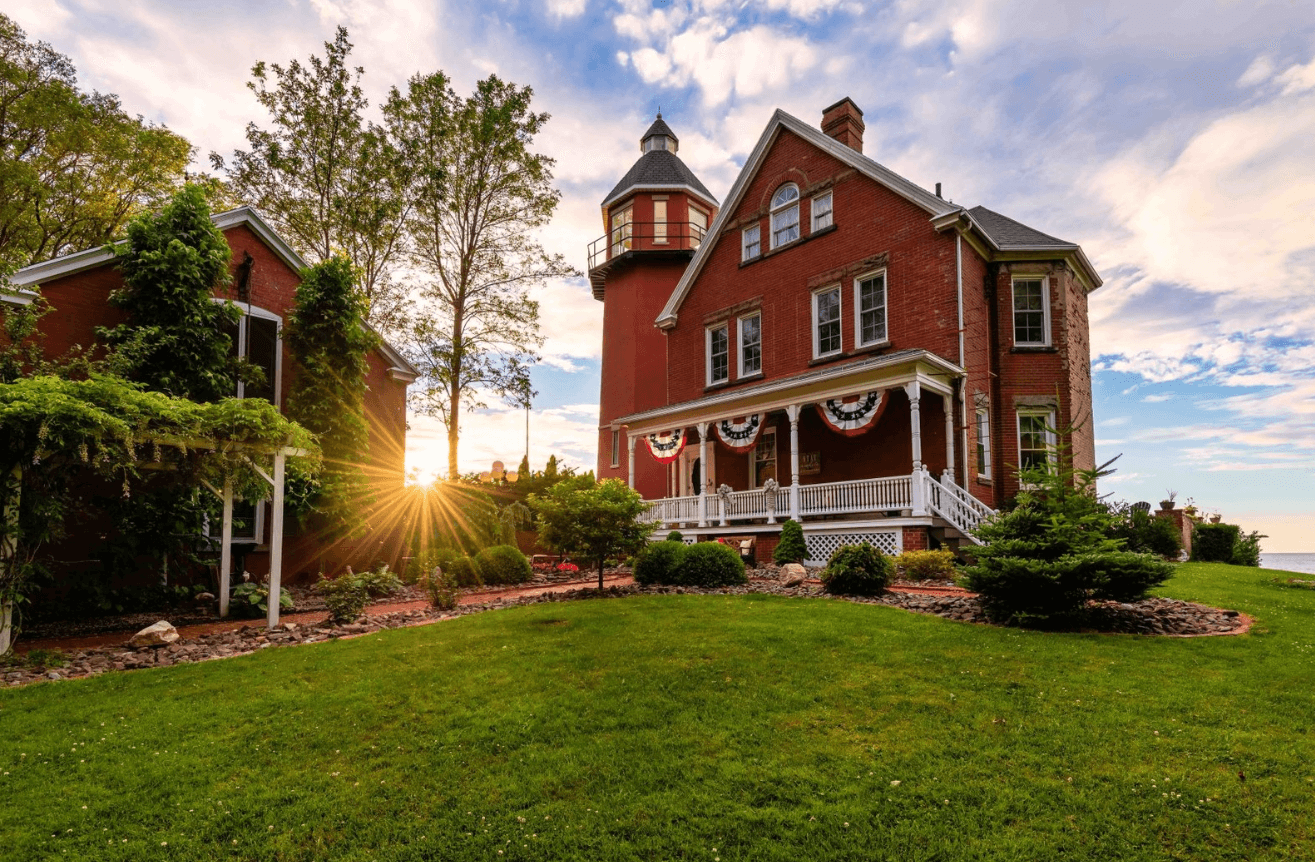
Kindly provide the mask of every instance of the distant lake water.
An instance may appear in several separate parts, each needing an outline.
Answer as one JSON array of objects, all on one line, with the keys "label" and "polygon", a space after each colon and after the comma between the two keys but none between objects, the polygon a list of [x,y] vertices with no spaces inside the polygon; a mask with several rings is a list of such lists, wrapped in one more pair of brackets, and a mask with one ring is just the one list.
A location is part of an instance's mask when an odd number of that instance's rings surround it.
[{"label": "distant lake water", "polygon": [[1315,574],[1315,553],[1262,553],[1260,563],[1262,568],[1304,573]]}]

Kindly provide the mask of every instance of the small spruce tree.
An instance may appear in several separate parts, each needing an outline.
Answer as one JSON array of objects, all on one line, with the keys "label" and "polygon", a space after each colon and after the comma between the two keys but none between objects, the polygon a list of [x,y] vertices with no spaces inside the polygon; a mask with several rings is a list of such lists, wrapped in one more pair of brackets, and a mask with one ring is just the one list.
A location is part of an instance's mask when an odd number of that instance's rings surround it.
[{"label": "small spruce tree", "polygon": [[799,563],[806,557],[807,551],[801,524],[789,518],[782,525],[781,536],[773,554],[773,561],[780,566],[789,563]]}]

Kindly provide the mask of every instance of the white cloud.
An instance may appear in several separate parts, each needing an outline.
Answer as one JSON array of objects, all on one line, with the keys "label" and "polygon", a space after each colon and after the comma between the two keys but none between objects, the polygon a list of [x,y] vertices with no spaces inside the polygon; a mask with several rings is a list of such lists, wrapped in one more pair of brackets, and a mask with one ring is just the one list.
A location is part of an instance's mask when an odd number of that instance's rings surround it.
[{"label": "white cloud", "polygon": [[558,18],[572,18],[583,14],[587,6],[587,0],[547,0],[546,6],[550,14]]},{"label": "white cloud", "polygon": [[1262,54],[1252,62],[1237,81],[1238,87],[1248,87],[1257,85],[1271,79],[1275,69],[1273,58],[1267,54]]},{"label": "white cloud", "polygon": [[1174,397],[1174,393],[1159,393],[1157,394],[1151,394],[1146,396],[1141,399],[1143,403],[1158,403],[1170,400]]}]

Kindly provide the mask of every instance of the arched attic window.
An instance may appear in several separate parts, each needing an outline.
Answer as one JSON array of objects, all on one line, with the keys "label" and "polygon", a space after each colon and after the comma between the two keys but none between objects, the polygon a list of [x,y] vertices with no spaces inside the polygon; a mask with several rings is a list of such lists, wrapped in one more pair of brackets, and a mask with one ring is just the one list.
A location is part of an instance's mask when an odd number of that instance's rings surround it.
[{"label": "arched attic window", "polygon": [[800,237],[799,192],[798,187],[793,183],[787,183],[779,188],[773,196],[771,206],[771,247],[775,248],[795,240]]}]

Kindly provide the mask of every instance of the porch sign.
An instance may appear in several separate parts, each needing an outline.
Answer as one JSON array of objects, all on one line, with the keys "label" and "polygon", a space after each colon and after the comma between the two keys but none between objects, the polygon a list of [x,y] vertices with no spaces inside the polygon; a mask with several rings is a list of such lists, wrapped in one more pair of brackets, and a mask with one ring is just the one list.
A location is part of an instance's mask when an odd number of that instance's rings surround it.
[{"label": "porch sign", "polygon": [[856,400],[840,399],[831,399],[816,405],[823,420],[832,430],[847,436],[857,436],[866,432],[874,424],[884,411],[888,401],[887,393],[883,390],[874,390],[858,396],[849,396]]},{"label": "porch sign", "polygon": [[682,452],[686,444],[686,435],[683,427],[666,433],[657,433],[646,435],[645,439],[653,457],[658,463],[667,464],[676,460]]},{"label": "porch sign", "polygon": [[717,433],[723,444],[736,453],[744,453],[750,451],[754,446],[761,430],[764,416],[760,413],[747,416],[742,423],[736,423],[730,420],[721,420],[715,424]]}]

